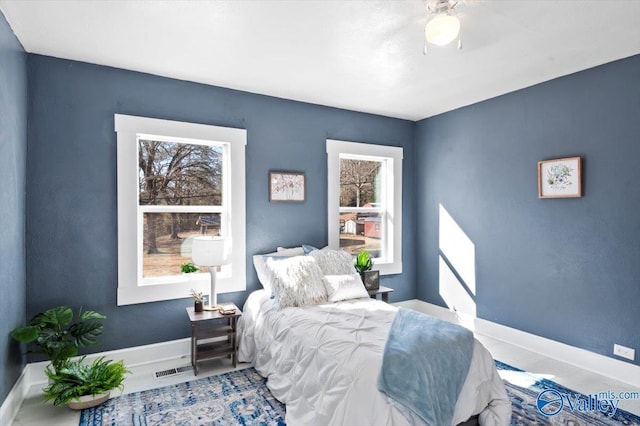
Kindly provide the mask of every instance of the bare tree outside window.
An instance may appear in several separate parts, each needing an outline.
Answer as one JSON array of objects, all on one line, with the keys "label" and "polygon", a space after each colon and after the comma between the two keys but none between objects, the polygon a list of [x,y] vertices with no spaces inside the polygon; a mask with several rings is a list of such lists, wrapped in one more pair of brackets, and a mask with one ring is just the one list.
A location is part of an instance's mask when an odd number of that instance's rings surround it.
[{"label": "bare tree outside window", "polygon": [[382,161],[361,160],[350,158],[340,158],[340,247],[350,253],[355,255],[362,250],[369,250],[374,257],[381,257],[384,235],[384,210],[382,204],[384,202],[383,185]]},{"label": "bare tree outside window", "polygon": [[[190,250],[185,251],[183,243],[185,239],[203,233],[210,235],[218,235],[220,231],[220,207],[222,203],[222,176],[223,150],[222,146],[138,139],[139,182],[139,205],[144,212],[144,226],[143,233],[144,241],[143,276],[159,276],[180,274],[179,265],[190,256]],[[202,226],[205,220],[211,222],[206,226]]]},{"label": "bare tree outside window", "polygon": [[362,207],[369,203],[376,202],[376,182],[381,166],[381,162],[377,161],[372,161],[348,159],[340,159],[340,206],[347,207]]}]

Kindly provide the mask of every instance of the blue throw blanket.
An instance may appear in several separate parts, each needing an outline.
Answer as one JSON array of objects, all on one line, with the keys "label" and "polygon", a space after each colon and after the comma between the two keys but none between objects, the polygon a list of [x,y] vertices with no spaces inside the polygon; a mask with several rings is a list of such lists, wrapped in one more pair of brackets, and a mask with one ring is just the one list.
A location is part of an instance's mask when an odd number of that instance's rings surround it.
[{"label": "blue throw blanket", "polygon": [[378,389],[389,397],[409,408],[429,425],[438,426],[451,425],[456,402],[465,380],[470,366],[474,343],[472,332],[460,326],[418,312],[400,308],[393,322],[384,350],[383,360],[378,382]]}]

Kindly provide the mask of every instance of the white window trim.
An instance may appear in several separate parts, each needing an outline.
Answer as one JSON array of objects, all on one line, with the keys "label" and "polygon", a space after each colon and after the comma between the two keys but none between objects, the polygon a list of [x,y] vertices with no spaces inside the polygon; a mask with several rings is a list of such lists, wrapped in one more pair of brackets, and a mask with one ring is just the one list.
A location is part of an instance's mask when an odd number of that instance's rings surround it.
[{"label": "white window trim", "polygon": [[388,218],[385,224],[387,237],[391,243],[387,249],[387,262],[374,262],[381,275],[402,274],[402,171],[403,147],[397,147],[327,139],[326,144],[328,159],[328,242],[330,248],[339,248],[339,233],[334,231],[340,227],[339,217],[340,211],[339,199],[340,191],[340,155],[354,155],[360,157],[369,157],[373,160],[380,160],[387,159],[392,161],[386,161],[387,169],[387,194],[393,194],[393,199],[388,201],[386,214]]},{"label": "white window trim", "polygon": [[216,288],[218,293],[246,291],[246,199],[245,168],[246,130],[125,115],[115,114],[114,119],[117,135],[118,187],[118,284],[117,301],[118,305],[125,305],[189,297],[189,293],[192,288],[208,294],[210,274],[193,274],[177,276],[172,282],[155,285],[139,285],[140,274],[141,269],[138,264],[138,213],[138,167],[137,162],[138,152],[137,135],[158,135],[171,138],[220,142],[228,144],[230,152],[231,187],[224,190],[225,203],[230,206],[232,218],[226,231],[233,245],[231,249],[231,277],[218,276]]}]

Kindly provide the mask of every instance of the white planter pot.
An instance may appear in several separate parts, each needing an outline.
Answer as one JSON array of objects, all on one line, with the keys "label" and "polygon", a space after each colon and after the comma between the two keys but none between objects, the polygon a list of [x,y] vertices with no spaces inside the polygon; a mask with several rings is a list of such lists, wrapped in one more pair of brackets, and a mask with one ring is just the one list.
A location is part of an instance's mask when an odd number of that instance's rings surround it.
[{"label": "white planter pot", "polygon": [[101,404],[108,400],[110,396],[110,391],[101,394],[95,395],[89,395],[83,396],[78,399],[72,400],[71,402],[67,403],[68,407],[74,410],[80,410],[96,406]]}]

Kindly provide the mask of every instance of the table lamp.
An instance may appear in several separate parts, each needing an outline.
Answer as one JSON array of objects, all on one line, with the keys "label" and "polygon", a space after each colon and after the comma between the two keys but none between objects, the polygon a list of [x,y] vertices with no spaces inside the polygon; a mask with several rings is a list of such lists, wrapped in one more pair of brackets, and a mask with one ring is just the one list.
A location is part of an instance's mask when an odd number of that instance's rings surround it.
[{"label": "table lamp", "polygon": [[220,237],[204,236],[198,236],[193,239],[192,252],[192,257],[193,263],[199,266],[204,266],[209,267],[211,278],[209,304],[205,309],[210,310],[217,310],[216,279],[216,267],[225,263],[224,239]]}]

